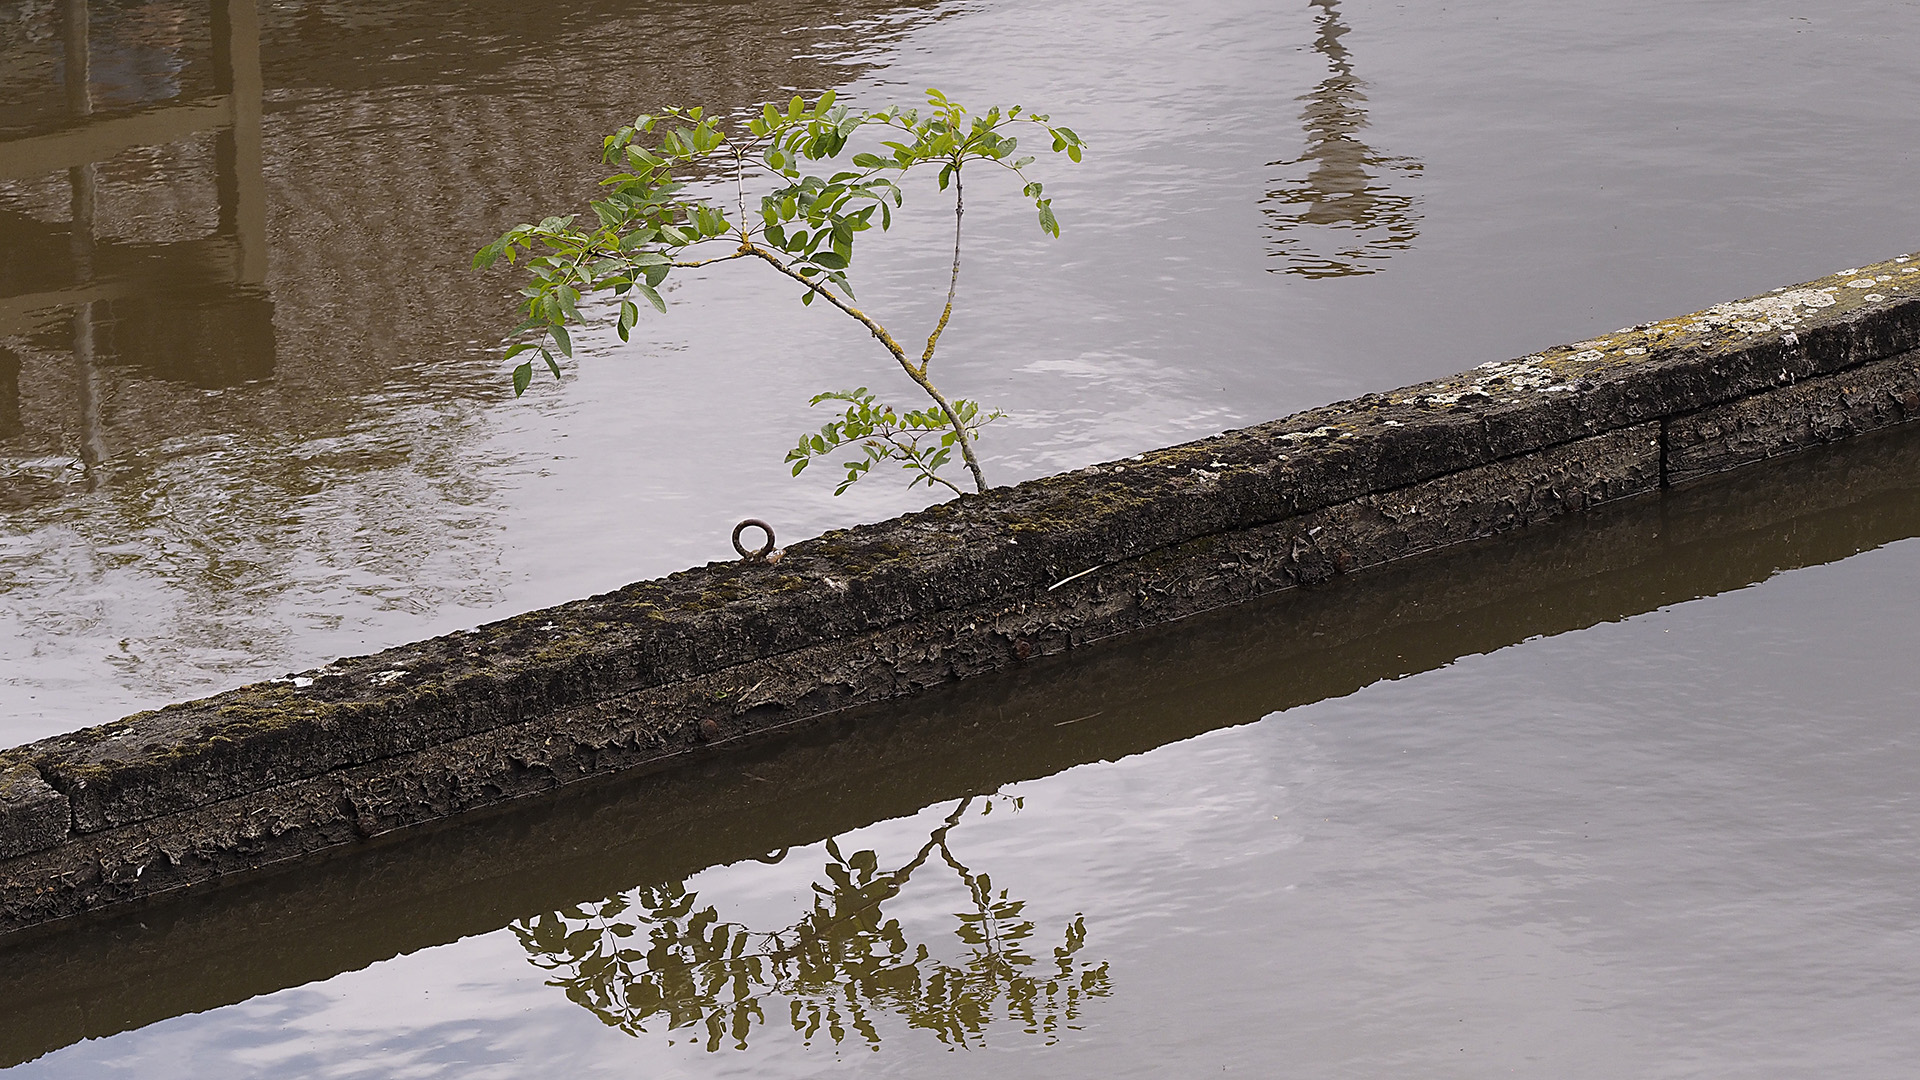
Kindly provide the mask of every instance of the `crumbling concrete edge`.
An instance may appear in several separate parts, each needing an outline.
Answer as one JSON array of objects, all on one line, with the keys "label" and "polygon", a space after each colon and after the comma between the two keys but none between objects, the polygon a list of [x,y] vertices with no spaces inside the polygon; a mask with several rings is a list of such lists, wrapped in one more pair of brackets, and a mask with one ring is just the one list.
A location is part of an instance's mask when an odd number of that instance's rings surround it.
[{"label": "crumbling concrete edge", "polygon": [[1500,532],[1920,417],[1920,260],[1906,256],[1790,288],[1226,434],[985,494],[794,545],[778,564],[714,564],[583,600],[0,752],[0,934],[187,888],[607,773],[647,767],[834,711],[884,700],[1190,615]]}]

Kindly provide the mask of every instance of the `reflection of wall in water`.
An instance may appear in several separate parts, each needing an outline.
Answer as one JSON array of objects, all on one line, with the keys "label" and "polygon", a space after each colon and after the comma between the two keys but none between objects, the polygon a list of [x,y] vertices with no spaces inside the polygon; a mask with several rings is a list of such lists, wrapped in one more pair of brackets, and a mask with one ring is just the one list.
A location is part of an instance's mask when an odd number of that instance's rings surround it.
[{"label": "reflection of wall in water", "polygon": [[[112,454],[106,435],[109,367],[132,367],[140,376],[205,388],[227,386],[272,374],[275,351],[271,303],[260,289],[265,269],[265,221],[258,36],[251,0],[209,0],[213,96],[176,103],[188,54],[185,9],[154,1],[130,6],[65,0],[60,11],[60,62],[53,68],[63,88],[62,116],[0,144],[0,177],[18,182],[64,174],[67,191],[65,222],[52,223],[20,210],[0,213],[0,334],[45,354],[67,353],[73,368],[68,416],[48,415],[51,428],[35,441],[71,444],[88,475]],[[218,218],[211,235],[165,243],[97,236],[101,163],[142,148],[188,140],[211,131]],[[64,383],[32,363],[28,378]]]},{"label": "reflection of wall in water", "polygon": [[[102,109],[136,107],[181,97],[201,97],[213,92],[205,62],[208,57],[208,12],[205,0],[89,0],[93,98]],[[13,131],[43,127],[48,116],[61,111],[66,60],[63,47],[66,0],[15,0],[0,5],[0,130]]]},{"label": "reflection of wall in water", "polygon": [[[496,602],[498,514],[486,511],[502,475],[485,443],[491,410],[510,389],[492,370],[514,289],[504,276],[472,273],[470,253],[517,220],[594,195],[600,136],[651,103],[702,101],[726,111],[782,86],[813,92],[860,78],[889,40],[957,8],[921,0],[853,0],[827,11],[799,0],[638,5],[626,0],[465,0],[454,19],[438,0],[275,1],[260,11],[267,104],[257,173],[215,145],[217,131],[147,143],[98,164],[92,267],[102,296],[85,298],[93,311],[89,377],[78,378],[72,296],[38,306],[52,315],[0,336],[20,354],[22,434],[0,445],[0,531],[15,530],[75,563],[115,574],[114,591],[135,601],[97,609],[97,636],[143,648],[138,691],[184,698],[211,691],[314,626],[387,624],[388,614]],[[46,257],[21,260],[27,289],[40,295],[73,285],[67,161],[9,181],[21,131],[42,135],[71,121],[52,61],[12,68],[0,57],[0,277],[15,247],[5,232],[24,218]],[[216,92],[209,0],[152,0],[198,14],[179,96],[135,111],[101,110],[97,121],[150,123]],[[104,590],[80,576],[10,583],[12,609],[63,613]],[[255,297],[212,304],[233,250],[228,234],[262,236]],[[235,178],[259,177],[257,233],[224,210],[216,175],[231,160]],[[33,98],[44,117],[22,121],[9,92],[20,71],[53,90]],[[224,358],[156,344],[184,328],[227,349]],[[59,55],[58,20],[44,9],[36,55]],[[163,292],[202,309],[191,318],[162,307]],[[0,294],[0,325],[21,311]],[[111,5],[134,0],[94,0],[94,26]],[[48,648],[57,653],[84,638],[67,633]],[[102,685],[122,677],[116,669],[89,672]]]},{"label": "reflection of wall in water", "polygon": [[75,307],[86,307],[93,325],[95,361],[104,365],[126,367],[129,374],[204,388],[231,386],[272,375],[275,351],[272,303],[261,289],[234,286],[222,271],[224,245],[216,241],[154,244],[91,240],[84,265],[74,258],[71,227],[40,222],[26,214],[0,212],[0,297],[98,297],[83,304],[20,313],[3,327],[17,340],[49,352],[71,351]]},{"label": "reflection of wall in water", "polygon": [[1283,264],[1269,269],[1316,278],[1375,273],[1394,252],[1409,249],[1418,235],[1419,217],[1416,198],[1394,193],[1386,182],[1395,173],[1404,178],[1421,172],[1421,162],[1380,154],[1358,138],[1368,123],[1363,82],[1354,73],[1349,52],[1340,40],[1349,30],[1339,20],[1336,0],[1309,0],[1317,8],[1315,49],[1331,63],[1331,75],[1301,99],[1307,151],[1298,158],[1269,164],[1287,170],[1279,184],[1262,198],[1262,209],[1269,219],[1271,254]]},{"label": "reflection of wall in water", "polygon": [[[840,6],[826,28],[817,9],[797,1],[637,8],[620,0],[573,0],[537,8],[502,0],[473,0],[450,27],[443,6],[422,0],[389,0],[375,4],[276,3],[259,12],[278,112],[266,145],[223,139],[216,148],[220,236],[260,238],[245,248],[245,281],[272,291],[271,324],[260,291],[219,302],[220,252],[210,244],[181,245],[170,260],[123,235],[95,243],[96,273],[202,309],[190,316],[159,301],[117,297],[102,317],[102,362],[134,374],[201,388],[289,373],[301,389],[256,414],[304,436],[355,424],[354,397],[414,367],[464,358],[458,345],[506,327],[473,316],[506,310],[501,282],[468,271],[471,250],[534,209],[584,200],[594,193],[597,139],[609,127],[655,101],[701,101],[728,110],[777,87],[824,89],[859,75],[867,62],[850,56],[905,30],[920,2],[867,0]],[[260,40],[223,54],[231,33],[220,0],[92,0],[93,68],[110,45],[142,71],[178,71],[179,94],[156,104],[191,106],[208,92],[247,99],[258,134]],[[20,332],[4,296],[64,289],[74,281],[50,194],[42,172],[32,184],[8,183],[10,146],[0,145],[0,338]],[[119,205],[147,225],[167,216],[171,190],[200,182],[205,163],[194,154],[145,164],[134,153],[100,165],[103,207],[110,175]],[[112,434],[118,452],[229,423],[225,407],[173,399],[177,430]],[[434,388],[436,401],[492,401],[501,384],[461,365],[457,381]],[[28,68],[42,81],[70,72],[58,40],[25,43],[57,59]],[[182,328],[228,355],[193,360],[194,348],[163,344]],[[61,1],[43,8],[35,25],[59,32]],[[113,111],[96,69],[88,94],[105,113]],[[613,48],[581,50],[572,38],[586,29]],[[37,347],[55,349],[43,319],[33,327]],[[164,97],[171,89],[143,76],[135,82]],[[0,62],[0,88],[13,89],[9,77],[11,61]],[[275,229],[266,235],[264,206],[271,195]],[[114,386],[108,397],[158,389]],[[65,115],[57,95],[41,111]]]},{"label": "reflection of wall in water", "polygon": [[[31,41],[8,37],[0,69],[0,98],[33,81],[58,80],[26,116],[20,102],[0,102],[0,128],[29,132],[0,143],[0,339],[28,346],[26,391],[74,381],[49,363],[74,354],[76,310],[91,323],[93,363],[102,373],[107,457],[194,435],[265,422],[264,438],[333,436],[364,421],[355,399],[414,368],[464,359],[462,344],[506,327],[473,315],[507,310],[502,282],[469,271],[470,251],[534,209],[583,201],[595,192],[598,136],[652,101],[703,101],[727,111],[778,87],[823,89],[859,75],[868,62],[854,58],[920,19],[921,0],[865,0],[840,6],[827,28],[816,9],[798,1],[637,8],[621,0],[570,0],[536,9],[506,0],[471,0],[454,26],[431,0],[384,0],[378,4],[252,3],[222,0],[59,0],[34,8]],[[105,124],[142,123],[154,139],[108,160],[27,162],[82,117]],[[64,412],[27,407],[29,441],[41,451],[74,442],[80,403]],[[450,406],[494,399],[502,385],[462,363],[429,396]],[[55,177],[97,194],[102,220],[90,229],[76,211],[97,201],[52,190]],[[262,131],[262,47],[279,111]],[[250,383],[245,398],[204,399],[186,391]],[[196,215],[209,173],[215,182],[216,223]],[[237,103],[220,124],[193,117],[223,99]],[[585,27],[613,48],[581,51],[571,39]],[[152,244],[155,231],[174,236],[199,230],[207,235]]]},{"label": "reflection of wall in water", "polygon": [[275,345],[272,301],[254,291],[212,287],[207,289],[157,294],[139,294],[109,301],[99,348],[99,362],[126,364],[152,377],[177,381],[204,389],[233,386],[270,376],[274,369]]}]

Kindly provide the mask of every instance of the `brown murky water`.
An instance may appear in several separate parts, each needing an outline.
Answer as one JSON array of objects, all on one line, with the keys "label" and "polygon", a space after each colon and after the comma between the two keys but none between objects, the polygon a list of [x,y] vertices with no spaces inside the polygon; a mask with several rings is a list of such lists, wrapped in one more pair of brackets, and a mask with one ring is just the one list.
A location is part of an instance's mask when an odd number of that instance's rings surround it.
[{"label": "brown murky water", "polygon": [[[770,516],[789,538],[912,506],[904,494],[789,480],[779,461],[815,390],[877,380],[872,343],[757,277],[685,281],[630,347],[597,340],[567,377],[514,402],[491,355],[510,282],[465,270],[466,253],[504,226],[584,194],[597,133],[651,102],[744,103],[787,87],[898,101],[922,88],[1046,105],[1096,144],[1085,166],[1050,175],[1067,233],[1043,242],[1015,200],[969,199],[975,241],[949,346],[952,384],[1013,414],[982,447],[1000,483],[1079,465],[1753,292],[1914,247],[1919,5],[1210,3],[1192,11],[1076,0],[1064,3],[535,5],[50,3],[0,5],[0,736],[13,742],[720,557],[733,520]],[[11,949],[0,982],[0,1059],[33,1076],[942,1074],[1905,1075],[1920,1011],[1915,744],[1920,442],[1899,434],[1285,601],[796,738],[741,773],[698,768],[606,786],[285,877]],[[862,298],[909,324],[931,315],[940,262],[932,223],[876,245]],[[152,144],[76,155],[81,129]]]}]

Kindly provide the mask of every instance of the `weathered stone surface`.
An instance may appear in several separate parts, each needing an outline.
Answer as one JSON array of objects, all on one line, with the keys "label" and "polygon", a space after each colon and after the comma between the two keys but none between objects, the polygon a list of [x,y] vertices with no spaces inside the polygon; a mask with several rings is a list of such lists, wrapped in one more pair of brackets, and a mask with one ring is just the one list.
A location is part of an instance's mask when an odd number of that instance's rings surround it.
[{"label": "weathered stone surface", "polygon": [[37,771],[26,764],[0,768],[0,860],[54,846],[66,840],[69,833],[70,812],[67,798],[45,783]]},{"label": "weathered stone surface", "polygon": [[1677,483],[1871,431],[1920,419],[1920,351],[1910,353],[1752,396],[1668,421],[1667,435],[1667,482]]},{"label": "weathered stone surface", "polygon": [[[55,877],[82,908],[116,902],[539,791],[588,775],[643,765],[812,715],[900,694],[1642,492],[1662,484],[1662,425],[1864,367],[1920,346],[1920,266],[1903,259],[1395,391],[950,503],[793,545],[779,564],[714,564],[591,598],[0,752],[0,768],[25,765],[70,803],[73,851],[101,846],[90,872],[63,868]],[[0,873],[33,878],[36,855]]]},{"label": "weathered stone surface", "polygon": [[[944,612],[874,633],[821,642],[790,652],[458,738],[432,747],[81,836],[61,850],[0,865],[0,932],[166,892],[558,787],[587,777],[649,766],[834,711],[872,704],[1212,609],[1654,490],[1659,485],[1658,425],[1645,424],[1234,534],[1211,538],[1025,584],[988,604]],[[1203,488],[1219,481],[1210,474],[1186,481]]]}]

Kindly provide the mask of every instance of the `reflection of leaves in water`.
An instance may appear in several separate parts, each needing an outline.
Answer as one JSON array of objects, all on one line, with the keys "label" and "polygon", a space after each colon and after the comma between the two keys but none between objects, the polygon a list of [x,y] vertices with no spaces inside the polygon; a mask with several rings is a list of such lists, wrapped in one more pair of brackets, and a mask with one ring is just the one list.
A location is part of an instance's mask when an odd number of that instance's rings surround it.
[{"label": "reflection of leaves in water", "polygon": [[1349,53],[1339,40],[1348,31],[1338,18],[1337,0],[1309,0],[1319,10],[1315,50],[1328,58],[1333,71],[1314,91],[1300,98],[1308,150],[1297,159],[1269,163],[1280,168],[1308,167],[1305,176],[1288,175],[1261,200],[1273,231],[1271,253],[1285,263],[1269,269],[1316,278],[1367,274],[1377,271],[1392,252],[1409,249],[1418,235],[1419,216],[1416,198],[1395,194],[1383,180],[1387,174],[1415,175],[1424,167],[1415,160],[1381,155],[1357,137],[1366,124],[1364,82],[1354,75]]},{"label": "reflection of leaves in water", "polygon": [[[707,1049],[746,1048],[749,1034],[774,1007],[809,1044],[823,1031],[837,1045],[853,1034],[876,1051],[882,1038],[876,1021],[889,1013],[953,1046],[981,1045],[987,1027],[1002,1018],[1052,1043],[1076,1025],[1084,1000],[1109,994],[1107,963],[1091,966],[1079,956],[1087,940],[1083,918],[1075,916],[1045,965],[1028,951],[1037,928],[1020,901],[956,859],[947,839],[973,800],[961,802],[907,865],[884,872],[871,849],[844,855],[833,840],[811,910],[790,926],[768,932],[725,921],[680,882],[652,886],[517,922],[512,927],[535,965],[558,973],[549,982],[611,1026],[639,1036],[657,1022],[669,1030],[702,1025]],[[973,910],[958,914],[955,934],[966,954],[957,964],[939,960],[882,909],[936,853],[968,891]]]}]

